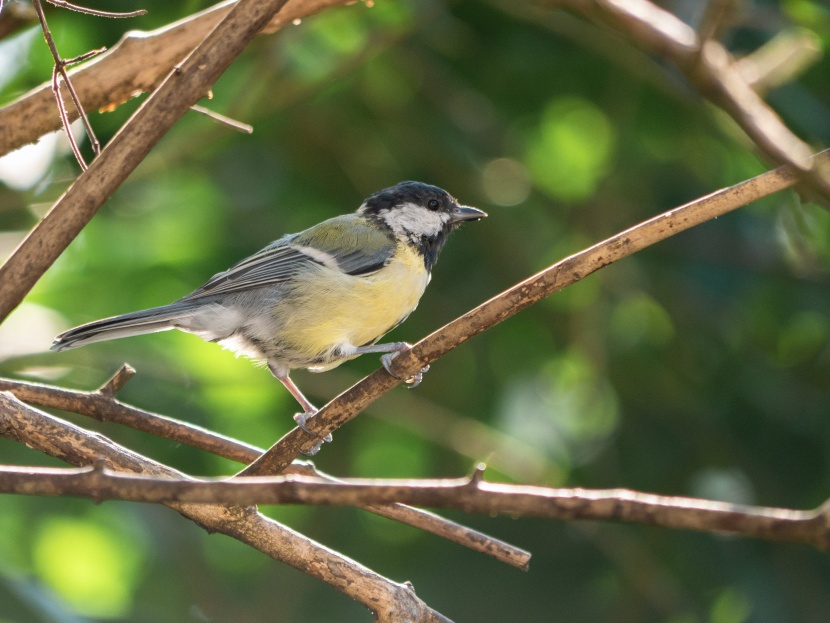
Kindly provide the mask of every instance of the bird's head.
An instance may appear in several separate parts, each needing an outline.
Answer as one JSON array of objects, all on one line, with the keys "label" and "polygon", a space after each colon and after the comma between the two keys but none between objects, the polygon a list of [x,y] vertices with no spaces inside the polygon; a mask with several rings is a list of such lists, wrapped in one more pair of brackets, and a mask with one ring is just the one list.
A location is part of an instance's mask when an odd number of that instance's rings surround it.
[{"label": "bird's head", "polygon": [[420,182],[407,181],[379,191],[367,198],[358,210],[358,214],[372,219],[391,230],[395,237],[411,244],[423,255],[428,271],[432,267],[450,232],[465,221],[478,220],[487,216],[485,212],[472,207],[462,205],[453,197],[441,188]]}]

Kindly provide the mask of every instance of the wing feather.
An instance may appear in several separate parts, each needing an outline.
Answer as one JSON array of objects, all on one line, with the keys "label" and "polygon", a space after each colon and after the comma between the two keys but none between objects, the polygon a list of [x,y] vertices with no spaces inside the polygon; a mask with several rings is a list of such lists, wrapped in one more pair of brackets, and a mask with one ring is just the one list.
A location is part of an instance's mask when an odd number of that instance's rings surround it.
[{"label": "wing feather", "polygon": [[212,277],[206,284],[181,300],[189,300],[221,294],[226,294],[288,282],[301,270],[311,264],[316,264],[354,276],[365,276],[379,270],[389,262],[395,250],[395,240],[391,233],[381,230],[358,215],[348,215],[330,219],[303,232],[281,238],[255,254],[239,262],[227,270]]}]

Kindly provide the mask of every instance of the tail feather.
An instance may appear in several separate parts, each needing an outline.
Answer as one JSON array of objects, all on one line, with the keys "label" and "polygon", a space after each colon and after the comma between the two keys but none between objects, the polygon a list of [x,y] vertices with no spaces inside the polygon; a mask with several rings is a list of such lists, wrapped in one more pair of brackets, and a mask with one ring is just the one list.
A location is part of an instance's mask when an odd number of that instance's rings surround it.
[{"label": "tail feather", "polygon": [[176,328],[175,321],[193,315],[193,306],[177,304],[164,306],[135,312],[91,322],[69,330],[57,336],[49,350],[62,351],[97,342],[168,330]]}]

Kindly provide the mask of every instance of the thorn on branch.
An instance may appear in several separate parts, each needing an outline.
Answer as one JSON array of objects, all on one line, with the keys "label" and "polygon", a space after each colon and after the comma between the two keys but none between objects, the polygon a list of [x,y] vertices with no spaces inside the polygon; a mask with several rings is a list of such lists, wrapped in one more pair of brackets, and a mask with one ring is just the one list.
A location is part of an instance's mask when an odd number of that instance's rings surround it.
[{"label": "thorn on branch", "polygon": [[126,363],[117,371],[99,388],[98,393],[108,397],[112,397],[136,374],[136,370],[131,366]]},{"label": "thorn on branch", "polygon": [[479,462],[475,465],[474,469],[469,478],[468,484],[472,489],[477,489],[479,484],[484,481],[484,473],[486,469],[486,464],[483,462]]}]

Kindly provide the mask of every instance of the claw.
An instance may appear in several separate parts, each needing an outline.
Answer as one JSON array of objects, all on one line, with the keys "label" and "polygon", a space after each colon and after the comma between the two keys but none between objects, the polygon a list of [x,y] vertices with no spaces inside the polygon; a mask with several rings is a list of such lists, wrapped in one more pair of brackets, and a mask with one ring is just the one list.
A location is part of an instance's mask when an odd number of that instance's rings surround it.
[{"label": "claw", "polygon": [[[404,349],[398,351],[385,354],[380,357],[381,362],[386,371],[393,377],[406,383],[408,389],[413,389],[419,385],[422,382],[423,376],[431,367],[428,365],[422,369],[412,377],[407,379],[402,379],[392,372],[391,367],[392,360]],[[405,348],[411,348],[407,344]]]},{"label": "claw", "polygon": [[428,364],[427,366],[423,368],[411,378],[404,381],[407,385],[407,389],[413,389],[417,387],[422,382],[424,374],[429,371],[430,367]]},{"label": "claw", "polygon": [[400,378],[392,372],[391,368],[391,364],[392,360],[399,352],[391,352],[393,353],[388,353],[381,356],[380,360],[383,366],[388,373],[395,378]]},{"label": "claw", "polygon": [[307,419],[317,413],[316,409],[315,411],[311,412],[298,413],[294,415],[294,419],[298,426],[300,428],[308,434],[318,438],[320,441],[308,451],[303,453],[307,456],[313,456],[318,453],[324,442],[330,442],[334,439],[331,434],[328,434],[323,437],[308,429],[306,425]]},{"label": "claw", "polygon": [[317,442],[313,447],[308,450],[300,450],[300,453],[308,457],[312,457],[316,455],[320,450],[323,444],[323,440]]}]

